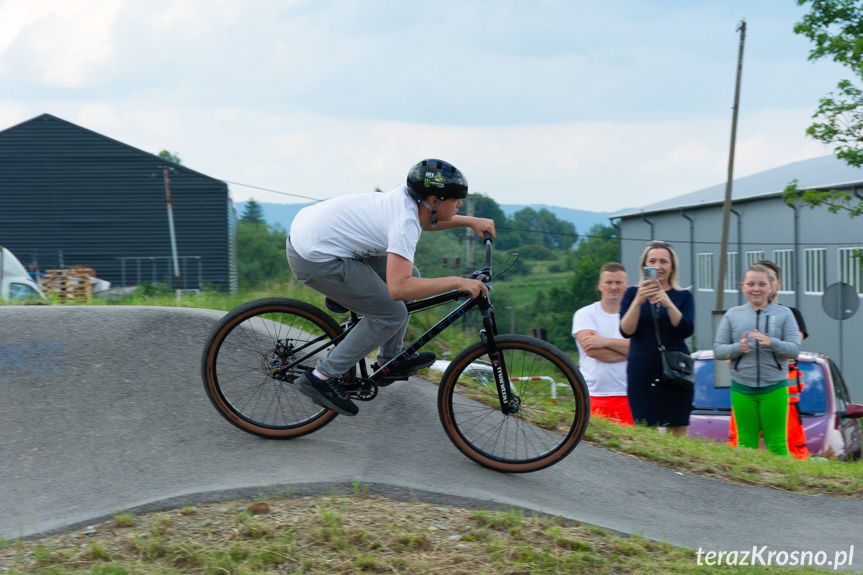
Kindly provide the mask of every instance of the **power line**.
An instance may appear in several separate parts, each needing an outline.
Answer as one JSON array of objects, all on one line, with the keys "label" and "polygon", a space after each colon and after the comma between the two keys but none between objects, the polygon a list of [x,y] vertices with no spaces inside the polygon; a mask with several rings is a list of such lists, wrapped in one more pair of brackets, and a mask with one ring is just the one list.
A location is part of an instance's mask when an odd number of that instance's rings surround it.
[{"label": "power line", "polygon": [[302,195],[289,193],[257,186],[240,183],[227,180],[220,180],[229,184],[246,187],[279,194],[294,197],[312,200],[317,202],[324,201],[320,199]]}]

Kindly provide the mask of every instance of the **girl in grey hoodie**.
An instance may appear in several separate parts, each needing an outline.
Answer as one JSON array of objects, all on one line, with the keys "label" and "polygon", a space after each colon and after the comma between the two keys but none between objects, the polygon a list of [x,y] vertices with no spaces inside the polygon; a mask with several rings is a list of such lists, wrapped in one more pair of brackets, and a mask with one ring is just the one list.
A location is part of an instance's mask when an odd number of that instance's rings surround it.
[{"label": "girl in grey hoodie", "polygon": [[746,270],[741,286],[749,303],[729,309],[720,323],[714,344],[714,358],[730,360],[732,404],[738,428],[739,445],[757,450],[762,432],[766,447],[775,454],[788,455],[786,437],[788,360],[797,358],[800,350],[798,326],[792,312],[788,308],[771,303],[772,277],[764,266],[754,265]]}]

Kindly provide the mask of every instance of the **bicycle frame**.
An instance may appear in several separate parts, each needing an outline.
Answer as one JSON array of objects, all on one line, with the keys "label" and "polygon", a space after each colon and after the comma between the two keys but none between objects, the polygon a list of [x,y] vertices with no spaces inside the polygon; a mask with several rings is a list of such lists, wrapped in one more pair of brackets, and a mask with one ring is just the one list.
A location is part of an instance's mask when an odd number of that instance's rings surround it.
[{"label": "bicycle frame", "polygon": [[[409,381],[408,365],[429,365],[434,354],[419,354],[423,362],[408,359],[460,318],[483,321],[477,327],[472,320],[458,327],[459,332],[469,324],[480,336],[456,354],[444,370],[437,390],[423,387],[412,391],[424,394],[423,405],[434,403],[446,436],[459,451],[478,464],[498,472],[517,473],[536,471],[559,462],[577,446],[588,425],[590,405],[587,385],[572,359],[548,343],[524,335],[498,333],[494,307],[487,292],[492,289],[491,246],[486,248],[486,266],[471,276],[483,284],[452,278],[448,285],[473,292],[477,297],[453,291],[406,304],[402,315],[423,311],[423,318],[433,316],[431,327],[404,348],[396,347],[396,357],[379,367],[364,353],[374,347],[371,342],[353,364],[339,362],[335,379],[328,384],[340,397],[363,403],[388,394],[382,389],[397,381]],[[255,300],[236,307],[213,326],[201,356],[201,374],[207,396],[220,415],[237,429],[262,438],[289,439],[305,436],[331,423],[339,413],[354,411],[327,408],[300,387],[321,358],[364,336],[365,328],[342,340],[358,326],[373,326],[374,307],[369,308],[365,319],[346,309],[341,322],[314,305],[295,299],[275,297]],[[386,403],[383,408],[400,410],[400,401]],[[500,267],[507,270],[511,257]],[[432,312],[432,306],[447,305]],[[338,308],[328,301],[329,309]]]},{"label": "bicycle frame", "polygon": [[[493,307],[488,297],[481,293],[476,297],[464,302],[410,344],[398,355],[370,374],[368,372],[367,362],[365,358],[359,361],[361,379],[374,383],[386,377],[406,359],[423,347],[474,307],[478,307],[483,317],[483,327],[480,331],[480,338],[486,346],[491,361],[502,412],[506,415],[517,413],[519,401],[517,396],[513,393],[503,357],[498,350],[494,338],[498,334]],[[281,366],[273,375],[282,374],[313,356],[327,346],[336,344],[349,334],[361,319],[354,311],[350,311],[350,319],[342,324],[342,333],[314,348],[308,353],[287,365]],[[409,313],[417,312],[461,299],[465,295],[456,290],[406,304]],[[490,266],[491,262],[491,239],[486,239],[486,265],[484,269],[473,273],[491,288]],[[323,337],[309,342],[294,352],[306,349],[325,338]]]}]

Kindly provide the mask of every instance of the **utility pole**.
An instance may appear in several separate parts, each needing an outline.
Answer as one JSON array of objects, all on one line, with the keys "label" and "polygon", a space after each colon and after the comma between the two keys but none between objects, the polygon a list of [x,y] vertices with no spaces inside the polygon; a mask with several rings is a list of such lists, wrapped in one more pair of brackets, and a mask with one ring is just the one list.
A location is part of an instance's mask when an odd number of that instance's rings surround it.
[{"label": "utility pole", "polygon": [[170,236],[174,271],[175,285],[175,293],[178,300],[180,299],[180,294],[181,286],[176,243],[174,225],[170,187],[169,166],[162,166],[167,208]]},{"label": "utility pole", "polygon": [[[466,267],[471,272],[474,268],[474,246],[475,232],[470,228],[466,228],[466,244],[467,248],[466,257]],[[466,199],[467,205],[467,216],[472,217],[474,216],[474,206],[473,199],[469,195]]]},{"label": "utility pole", "polygon": [[724,305],[724,283],[727,269],[727,256],[728,234],[731,206],[733,173],[736,133],[739,105],[739,99],[746,28],[746,21],[742,18],[737,29],[740,33],[740,41],[733,112],[727,183],[724,202],[721,241],[719,260],[719,271],[716,289],[716,303],[715,310],[722,310]]}]

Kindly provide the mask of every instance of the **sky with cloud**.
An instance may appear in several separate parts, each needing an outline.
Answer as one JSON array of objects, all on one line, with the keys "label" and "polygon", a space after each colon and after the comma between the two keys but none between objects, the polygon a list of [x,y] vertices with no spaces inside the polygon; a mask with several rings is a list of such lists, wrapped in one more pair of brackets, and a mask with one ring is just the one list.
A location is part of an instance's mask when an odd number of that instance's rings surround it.
[{"label": "sky with cloud", "polygon": [[727,176],[734,89],[742,17],[747,23],[735,166],[737,177],[832,152],[804,135],[818,102],[848,73],[830,61],[808,62],[809,42],[791,30],[807,10],[792,0],[565,0],[507,1],[444,0],[428,3],[400,0],[0,0],[0,131],[46,112],[151,153],[172,150],[192,169],[230,182],[233,199],[289,203],[396,187],[419,158],[437,157],[451,161],[467,175],[471,191],[489,195],[501,203],[540,203],[598,211],[636,207],[724,182]]}]

